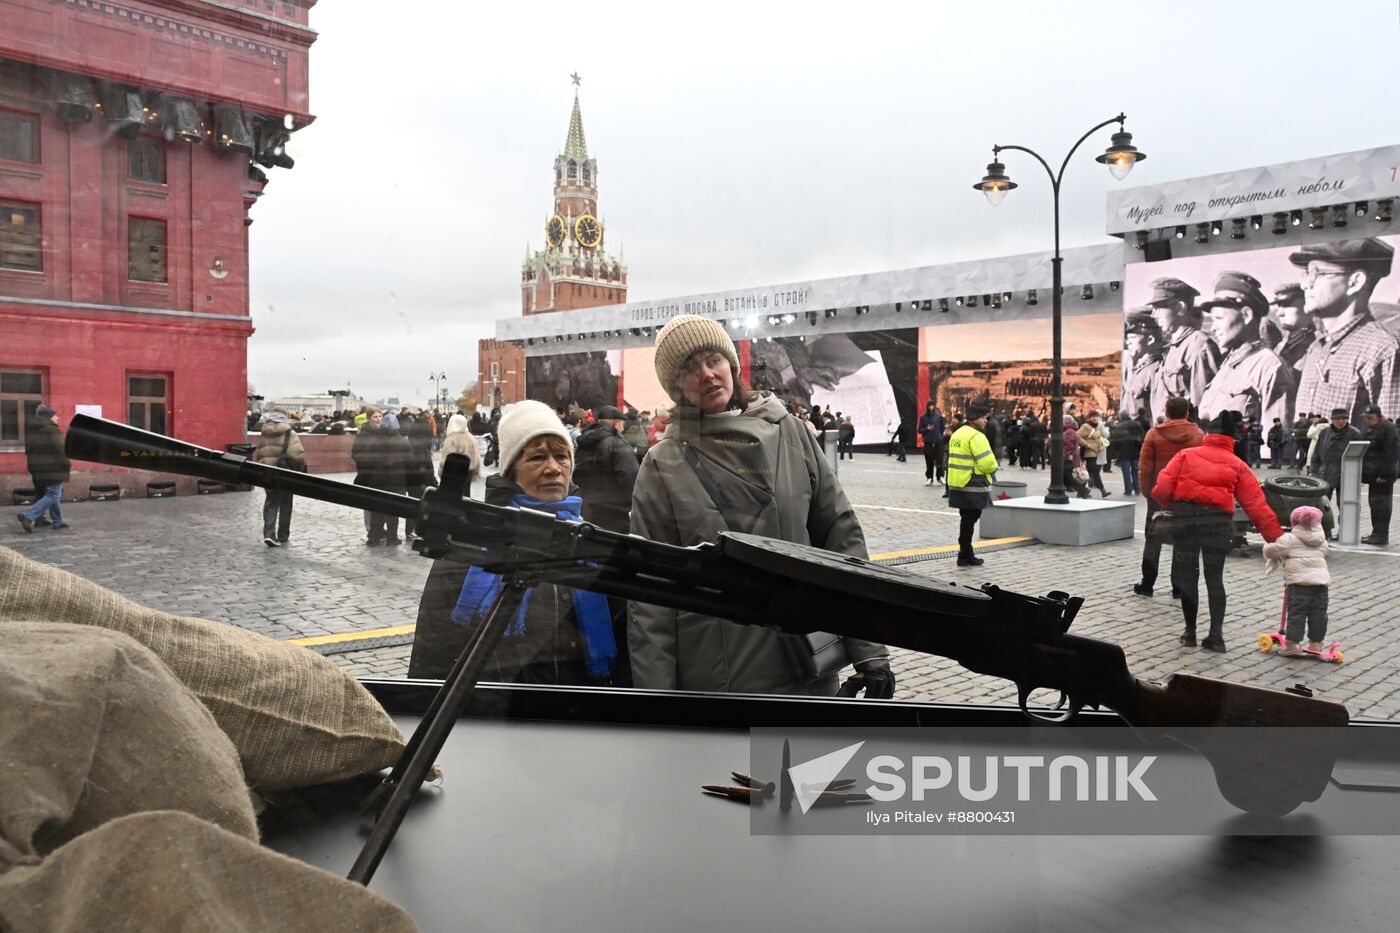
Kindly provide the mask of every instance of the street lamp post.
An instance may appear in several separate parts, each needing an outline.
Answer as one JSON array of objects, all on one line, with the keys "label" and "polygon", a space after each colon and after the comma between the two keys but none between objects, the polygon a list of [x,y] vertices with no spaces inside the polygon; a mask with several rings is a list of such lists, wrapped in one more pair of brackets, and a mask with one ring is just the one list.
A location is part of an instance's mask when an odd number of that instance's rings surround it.
[{"label": "street lamp post", "polygon": [[447,379],[445,372],[434,371],[430,373],[429,378],[434,382],[435,388],[435,394],[433,406],[435,409],[441,407],[443,403],[442,383]]},{"label": "street lamp post", "polygon": [[1144,160],[1147,156],[1132,145],[1132,135],[1124,130],[1125,114],[1121,114],[1098,124],[1080,137],[1066,156],[1057,175],[1043,157],[1030,148],[1017,145],[993,145],[993,160],[987,167],[987,175],[972,187],[983,192],[991,206],[997,206],[1008,192],[1018,186],[1005,173],[1005,167],[998,159],[1000,151],[1013,150],[1028,153],[1044,167],[1052,183],[1054,217],[1054,252],[1052,264],[1052,384],[1050,437],[1051,443],[1050,485],[1044,498],[1046,504],[1068,504],[1069,500],[1064,487],[1063,465],[1064,461],[1062,369],[1062,302],[1060,238],[1060,189],[1065,170],[1070,160],[1079,147],[1090,135],[1115,122],[1119,124],[1119,131],[1113,134],[1111,146],[1095,160],[1106,165],[1116,180],[1124,178],[1136,162]]}]

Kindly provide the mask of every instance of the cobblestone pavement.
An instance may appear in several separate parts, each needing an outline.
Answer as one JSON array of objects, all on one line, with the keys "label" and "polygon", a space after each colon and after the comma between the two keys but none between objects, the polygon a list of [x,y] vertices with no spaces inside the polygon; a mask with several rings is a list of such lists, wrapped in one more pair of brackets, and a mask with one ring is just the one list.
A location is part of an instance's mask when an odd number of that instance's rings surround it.
[{"label": "cobblestone pavement", "polygon": [[[428,564],[405,546],[367,548],[361,514],[341,507],[298,498],[290,546],[274,550],[261,544],[261,491],[164,499],[66,503],[62,509],[76,530],[66,534],[41,528],[26,536],[12,517],[0,526],[0,542],[32,558],[60,566],[158,609],[236,624],[278,639],[372,631],[412,623]],[[1400,547],[1333,549],[1330,639],[1342,642],[1347,661],[1339,666],[1306,659],[1291,660],[1257,651],[1256,636],[1278,623],[1283,585],[1277,573],[1266,578],[1256,536],[1246,555],[1226,561],[1228,653],[1222,655],[1180,648],[1181,609],[1168,595],[1169,548],[1164,553],[1157,597],[1137,597],[1130,588],[1139,579],[1141,532],[1133,539],[1080,548],[1036,544],[988,553],[983,568],[957,569],[950,553],[906,567],[933,578],[975,585],[987,580],[1028,594],[1063,589],[1087,599],[1072,631],[1120,643],[1136,674],[1155,679],[1181,670],[1279,686],[1303,682],[1323,696],[1345,702],[1357,718],[1400,719],[1400,644],[1393,636],[1400,597]],[[956,540],[958,514],[947,509],[939,487],[924,486],[921,457],[901,463],[877,453],[841,463],[841,479],[863,523],[872,553],[951,544]],[[995,678],[970,674],[952,661],[899,650],[895,658],[900,698],[1014,704],[1015,686]],[[404,677],[410,646],[392,644],[330,655],[357,676]],[[1033,494],[1043,490],[1049,473],[1008,468],[1001,477],[1028,481]],[[1123,488],[1117,472],[1104,476],[1111,491]],[[1139,530],[1146,509],[1138,499]],[[1362,533],[1369,532],[1369,517],[1363,514]]]}]

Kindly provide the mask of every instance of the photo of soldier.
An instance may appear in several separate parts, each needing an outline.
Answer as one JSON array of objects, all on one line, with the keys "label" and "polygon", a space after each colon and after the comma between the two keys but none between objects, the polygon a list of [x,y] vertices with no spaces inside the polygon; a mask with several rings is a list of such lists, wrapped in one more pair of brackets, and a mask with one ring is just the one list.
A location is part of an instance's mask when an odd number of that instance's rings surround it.
[{"label": "photo of soldier", "polygon": [[[1219,366],[1218,350],[1201,328],[1201,312],[1194,305],[1200,291],[1178,278],[1165,276],[1152,282],[1152,293],[1146,304],[1152,307],[1152,314],[1166,339],[1161,370],[1160,398],[1176,396],[1199,400]],[[1153,408],[1153,417],[1164,413],[1164,409]]]},{"label": "photo of soldier", "polygon": [[1152,313],[1154,309],[1149,306],[1139,308],[1129,315],[1125,327],[1125,343],[1129,364],[1122,408],[1133,413],[1144,410],[1155,413],[1164,410],[1166,397],[1161,376],[1164,347],[1164,336]]},{"label": "photo of soldier", "polygon": [[1400,342],[1373,318],[1370,301],[1377,285],[1392,269],[1394,248],[1376,237],[1365,238],[1307,245],[1289,255],[1289,261],[1301,270],[1306,313],[1312,317],[1319,336],[1302,360],[1297,406],[1313,413],[1345,408],[1353,421],[1359,421],[1366,406],[1374,404],[1389,416],[1400,410],[1400,385],[1396,382],[1400,364]]},{"label": "photo of soldier", "polygon": [[1265,346],[1260,330],[1270,308],[1258,280],[1242,272],[1224,271],[1217,278],[1214,298],[1200,306],[1203,313],[1210,317],[1215,338],[1225,357],[1197,403],[1202,416],[1214,416],[1226,411],[1242,412],[1252,424],[1290,421],[1295,384],[1294,371]]},{"label": "photo of soldier", "polygon": [[531,399],[539,401],[557,410],[570,411],[577,409],[596,410],[608,405],[617,405],[618,376],[615,372],[606,350],[527,358],[526,364],[526,394]]},{"label": "photo of soldier", "polygon": [[[841,381],[873,362],[870,350],[878,352],[896,411],[885,415],[905,424],[904,443],[913,445],[913,429],[917,414],[914,390],[917,380],[917,329],[902,329],[826,335],[814,338],[783,337],[750,341],[751,388],[771,391],[786,403],[796,402],[804,408],[813,408],[815,395],[825,398],[835,391],[839,400]],[[857,443],[872,443],[873,433],[885,422],[864,418],[857,425]]]},{"label": "photo of soldier", "polygon": [[1301,284],[1290,282],[1276,288],[1273,297],[1273,310],[1279,329],[1280,339],[1270,346],[1281,360],[1296,370],[1300,370],[1302,360],[1316,339],[1316,332],[1311,318],[1304,310],[1305,300]]}]

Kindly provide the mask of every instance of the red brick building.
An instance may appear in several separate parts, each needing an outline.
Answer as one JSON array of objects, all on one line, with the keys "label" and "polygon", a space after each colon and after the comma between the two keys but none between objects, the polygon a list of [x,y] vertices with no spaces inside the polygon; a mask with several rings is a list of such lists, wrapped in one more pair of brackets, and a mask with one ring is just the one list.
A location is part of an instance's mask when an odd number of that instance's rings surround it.
[{"label": "red brick building", "polygon": [[[0,493],[29,484],[22,449],[27,417],[40,402],[57,409],[62,424],[81,409],[216,448],[242,441],[247,399],[247,342],[254,326],[249,314],[248,237],[251,210],[268,180],[264,168],[292,166],[284,150],[290,132],[311,122],[308,93],[309,9],[316,0],[122,0],[0,0],[0,204]],[[83,496],[90,482],[119,482],[134,489],[141,478],[95,465],[77,464],[69,493]]]},{"label": "red brick building", "polygon": [[[521,268],[522,314],[527,315],[626,303],[627,299],[627,268],[623,258],[606,252],[604,227],[598,209],[597,164],[587,151],[575,76],[575,97],[564,149],[554,160],[553,210],[545,221],[545,249],[527,253]],[[526,398],[524,350],[517,341],[480,340],[478,398],[485,405],[506,404]]]}]

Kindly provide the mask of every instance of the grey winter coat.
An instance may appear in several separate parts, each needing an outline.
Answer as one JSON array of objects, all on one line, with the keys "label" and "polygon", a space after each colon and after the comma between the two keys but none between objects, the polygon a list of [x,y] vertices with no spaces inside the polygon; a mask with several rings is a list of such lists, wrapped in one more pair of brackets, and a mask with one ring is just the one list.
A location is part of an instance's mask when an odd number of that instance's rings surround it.
[{"label": "grey winter coat", "polygon": [[[684,455],[685,444],[693,447],[707,472],[740,517],[744,531],[866,558],[864,532],[813,435],[770,394],[765,393],[742,413],[705,416],[686,406],[676,408],[664,438],[648,452],[637,478],[631,507],[632,533],[658,541],[684,546],[716,541],[719,533],[729,528]],[[699,614],[634,602],[630,606],[628,640],[636,688],[731,692],[833,695],[837,687],[837,674],[804,682],[776,629],[738,624]],[[852,662],[888,656],[886,646],[849,638],[844,641]]]}]

